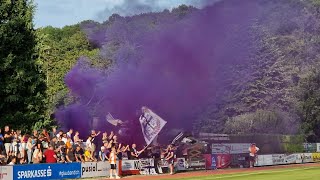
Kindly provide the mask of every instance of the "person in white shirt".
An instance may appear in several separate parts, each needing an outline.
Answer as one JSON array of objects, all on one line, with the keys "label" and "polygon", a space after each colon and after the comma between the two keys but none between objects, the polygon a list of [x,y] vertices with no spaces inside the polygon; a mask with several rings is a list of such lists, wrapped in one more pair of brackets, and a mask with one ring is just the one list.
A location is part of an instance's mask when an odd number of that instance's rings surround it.
[{"label": "person in white shirt", "polygon": [[249,152],[250,152],[249,154],[250,168],[254,167],[256,161],[257,153],[260,149],[257,147],[255,143],[252,143],[249,148]]},{"label": "person in white shirt", "polygon": [[87,139],[85,144],[87,148],[92,148],[92,137],[90,136],[89,135],[88,139]]},{"label": "person in white shirt", "polygon": [[73,129],[70,129],[67,133],[67,138],[70,138],[71,140],[71,144],[73,144],[72,137]]}]

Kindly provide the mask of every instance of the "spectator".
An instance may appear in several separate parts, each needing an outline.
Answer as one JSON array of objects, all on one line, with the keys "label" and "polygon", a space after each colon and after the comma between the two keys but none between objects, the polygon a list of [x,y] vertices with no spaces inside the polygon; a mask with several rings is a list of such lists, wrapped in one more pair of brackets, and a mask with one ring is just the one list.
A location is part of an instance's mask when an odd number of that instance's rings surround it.
[{"label": "spectator", "polygon": [[62,140],[66,145],[67,142],[67,138],[68,140],[67,135],[65,132],[62,136]]},{"label": "spectator", "polygon": [[100,151],[99,152],[99,160],[102,161],[108,160],[107,151],[106,147],[104,146],[102,146]]},{"label": "spectator", "polygon": [[67,133],[67,137],[70,138],[72,138],[73,129],[70,129]]},{"label": "spectator", "polygon": [[92,150],[90,147],[87,147],[86,151],[84,153],[85,161],[88,162],[96,161],[97,160],[93,157]]},{"label": "spectator", "polygon": [[113,174],[115,175],[116,179],[120,179],[120,178],[117,173],[116,168],[116,161],[117,157],[116,148],[113,146],[111,150],[110,157],[109,156],[110,167],[111,165],[110,174],[110,178],[113,178]]},{"label": "spectator", "polygon": [[7,164],[10,165],[15,165],[17,161],[17,157],[16,156],[11,156],[13,157],[10,157],[9,161],[11,161]]},{"label": "spectator", "polygon": [[55,136],[56,138],[57,132],[56,127],[54,127],[53,126],[52,131],[50,134],[50,139],[54,138]]},{"label": "spectator", "polygon": [[42,157],[43,155],[41,151],[38,146],[35,146],[35,148],[33,154],[32,160],[33,164],[36,164],[41,162],[42,161]]},{"label": "spectator", "polygon": [[68,137],[67,139],[66,146],[67,150],[68,149],[72,147],[72,141],[70,137]]},{"label": "spectator", "polygon": [[90,137],[91,135],[92,138],[91,151],[94,157],[95,155],[96,148],[98,144],[97,141],[97,136],[101,133],[100,130],[97,134],[95,130],[93,130],[92,129]]},{"label": "spectator", "polygon": [[76,145],[80,145],[81,142],[82,144],[83,140],[79,138],[79,133],[80,132],[76,131],[74,137],[74,142]]},{"label": "spectator", "polygon": [[36,142],[36,145],[40,152],[43,153],[44,151],[44,147],[43,146],[44,142],[43,144],[43,137],[44,139],[43,135],[39,135],[39,137]]},{"label": "spectator", "polygon": [[25,134],[21,137],[20,142],[21,140],[21,145],[19,150],[21,154],[21,156],[25,161],[26,159],[26,154],[27,146],[28,138],[27,134]]},{"label": "spectator", "polygon": [[32,144],[32,138],[28,138],[28,141],[26,147],[27,145],[26,149],[27,147],[28,162],[29,165],[32,161],[32,152],[34,148],[34,146],[36,145]]},{"label": "spectator", "polygon": [[4,135],[4,143],[6,154],[8,157],[11,152],[12,150],[12,143],[11,145],[12,139],[12,134],[11,134],[9,126],[5,126]]},{"label": "spectator", "polygon": [[104,143],[108,142],[108,137],[107,132],[104,132],[102,136],[102,142]]},{"label": "spectator", "polygon": [[75,153],[74,151],[75,157],[77,162],[84,162],[84,161],[83,157],[84,153],[81,147],[80,146],[76,146],[76,148]]},{"label": "spectator", "polygon": [[58,140],[56,144],[56,151],[59,162],[65,162],[66,150],[66,146],[64,142],[63,143],[61,135],[58,139]]},{"label": "spectator", "polygon": [[[49,143],[50,141],[50,136],[46,129],[44,129],[43,128],[42,132],[41,136],[42,135],[45,142]],[[49,146],[45,147],[48,148],[48,147]]]},{"label": "spectator", "polygon": [[56,154],[53,149],[54,149],[53,146],[49,145],[49,148],[43,153],[45,154],[43,154],[46,160],[46,163],[55,163],[57,162],[57,158]]},{"label": "spectator", "polygon": [[50,145],[54,147],[55,150],[57,148],[56,143],[57,143],[57,139],[58,138],[54,137],[52,139],[51,137]]},{"label": "spectator", "polygon": [[57,135],[56,134],[57,138],[61,137],[62,139],[63,131],[61,129]]},{"label": "spectator", "polygon": [[4,151],[4,138],[2,134],[1,127],[0,129],[0,152]]},{"label": "spectator", "polygon": [[130,156],[130,158],[132,159],[136,159],[140,156],[139,155],[145,150],[143,149],[139,151],[137,151],[136,146],[136,144],[132,144],[132,147],[130,153],[131,151]]},{"label": "spectator", "polygon": [[260,149],[257,147],[255,143],[252,143],[249,148],[249,152],[250,152],[249,154],[250,168],[254,167],[257,155],[257,153]]},{"label": "spectator", "polygon": [[17,156],[18,152],[18,146],[19,140],[17,132],[13,131],[12,134],[12,150],[15,156]]},{"label": "spectator", "polygon": [[174,173],[174,152],[172,148],[172,145],[169,145],[167,149],[168,151],[167,156],[165,158],[166,161],[168,162],[170,170],[170,174],[173,175]]},{"label": "spectator", "polygon": [[92,136],[89,136],[87,140],[85,145],[87,146],[85,147],[92,148]]},{"label": "spectator", "polygon": [[66,157],[66,161],[70,163],[73,162],[77,161],[76,160],[74,152],[74,150],[71,146],[70,148],[68,148]]},{"label": "spectator", "polygon": [[33,131],[33,136],[36,138],[38,138],[38,131],[36,130]]}]

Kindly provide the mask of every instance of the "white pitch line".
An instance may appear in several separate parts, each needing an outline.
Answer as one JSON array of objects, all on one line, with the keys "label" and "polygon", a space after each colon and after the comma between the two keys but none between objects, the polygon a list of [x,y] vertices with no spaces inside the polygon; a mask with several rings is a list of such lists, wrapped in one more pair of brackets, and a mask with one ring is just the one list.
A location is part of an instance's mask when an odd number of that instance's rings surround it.
[{"label": "white pitch line", "polygon": [[318,168],[320,167],[311,167],[309,168],[301,168],[288,170],[276,171],[259,172],[251,173],[245,173],[229,175],[223,175],[219,174],[219,177],[209,176],[211,177],[203,177],[200,179],[209,179],[209,180],[213,179],[217,179],[228,178],[237,177],[248,176],[253,175],[266,174],[276,173],[297,171],[298,169],[298,171],[302,170],[306,170]]}]

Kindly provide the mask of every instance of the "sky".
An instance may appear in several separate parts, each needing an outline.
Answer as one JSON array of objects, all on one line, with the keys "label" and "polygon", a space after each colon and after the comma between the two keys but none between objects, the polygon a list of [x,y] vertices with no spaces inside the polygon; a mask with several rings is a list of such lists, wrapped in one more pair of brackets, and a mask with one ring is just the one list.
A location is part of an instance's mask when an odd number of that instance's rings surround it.
[{"label": "sky", "polygon": [[144,12],[156,11],[161,11],[165,9],[171,9],[178,6],[182,4],[191,5],[200,8],[205,4],[217,1],[218,0],[35,0],[36,7],[35,22],[35,26],[38,27],[50,26],[57,27],[62,27],[66,25],[72,25],[80,22],[86,20],[93,20],[97,21],[102,22],[108,19],[108,17],[114,13],[117,13],[123,16],[138,14]]}]

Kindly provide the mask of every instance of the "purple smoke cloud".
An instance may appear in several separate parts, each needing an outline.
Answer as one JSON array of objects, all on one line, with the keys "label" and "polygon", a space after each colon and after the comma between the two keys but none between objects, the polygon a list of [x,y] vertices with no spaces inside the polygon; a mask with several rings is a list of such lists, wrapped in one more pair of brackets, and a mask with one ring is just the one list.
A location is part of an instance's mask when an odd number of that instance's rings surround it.
[{"label": "purple smoke cloud", "polygon": [[84,131],[88,131],[93,117],[100,117],[99,126],[101,130],[110,126],[106,123],[105,117],[109,112],[115,117],[130,123],[131,133],[140,134],[139,126],[137,117],[141,107],[146,105],[168,122],[165,129],[178,128],[191,130],[193,121],[201,110],[211,103],[217,94],[217,90],[224,82],[228,75],[223,72],[232,65],[244,63],[248,57],[249,53],[247,47],[251,44],[248,29],[256,15],[257,5],[255,1],[236,1],[232,0],[221,2],[201,10],[193,10],[186,16],[182,18],[173,13],[167,12],[129,17],[111,17],[112,24],[84,24],[83,28],[90,40],[100,48],[100,54],[103,58],[112,57],[114,65],[112,69],[104,70],[91,67],[86,64],[85,58],[80,58],[80,60],[66,76],[65,81],[72,95],[78,98],[77,103],[61,109],[56,113],[57,117],[64,126],[72,126],[76,125]]}]

